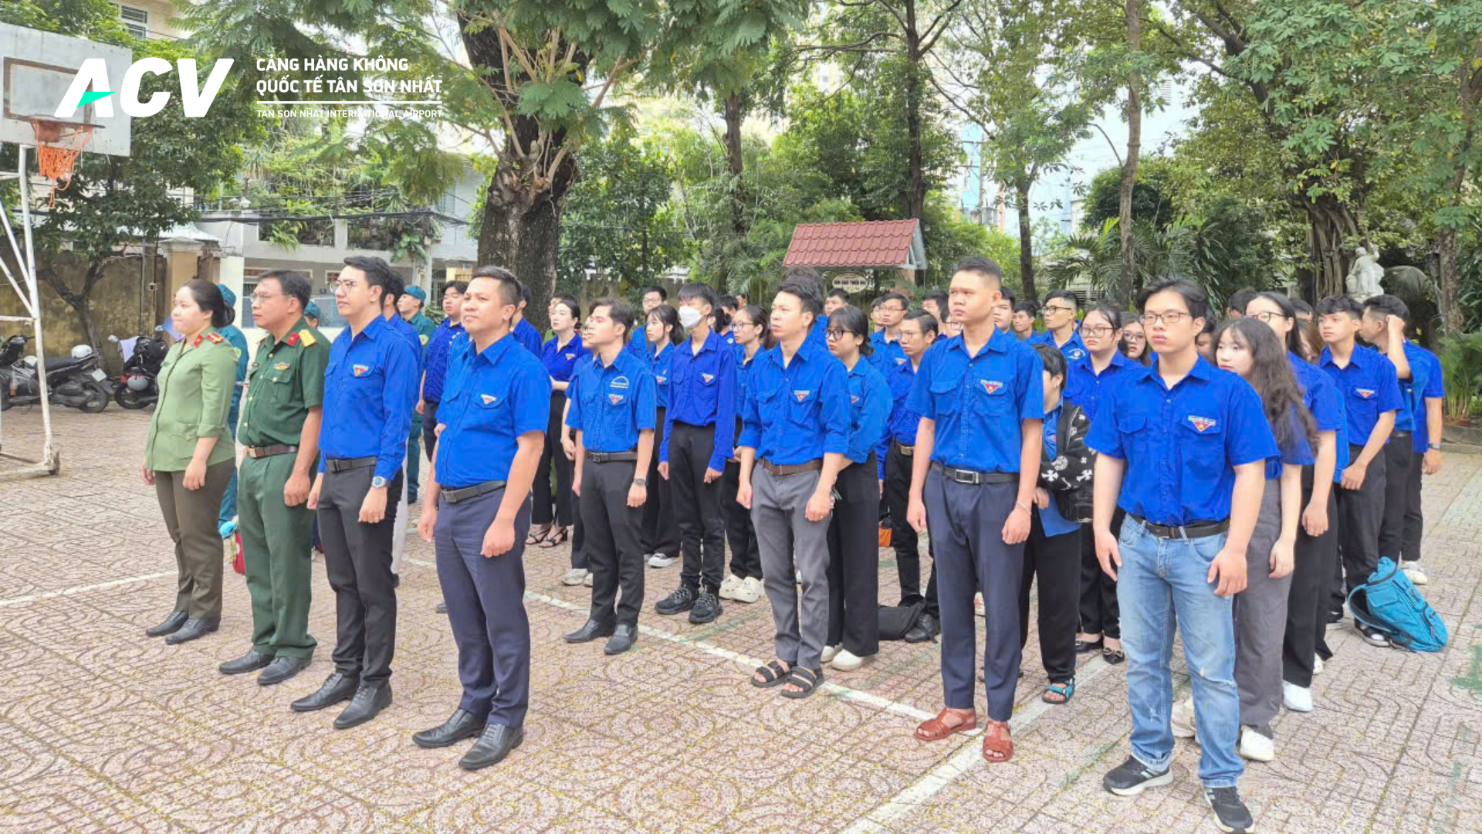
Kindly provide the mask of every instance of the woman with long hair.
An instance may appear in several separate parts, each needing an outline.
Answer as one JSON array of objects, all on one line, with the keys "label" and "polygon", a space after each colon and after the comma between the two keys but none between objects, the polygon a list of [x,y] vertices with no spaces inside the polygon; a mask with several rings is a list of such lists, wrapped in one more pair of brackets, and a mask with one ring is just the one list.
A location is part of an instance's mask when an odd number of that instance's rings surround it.
[{"label": "woman with long hair", "polygon": [[1120,347],[1123,353],[1129,358],[1145,366],[1151,363],[1152,353],[1149,348],[1145,330],[1140,320],[1134,315],[1127,315],[1124,323],[1123,334]]},{"label": "woman with long hair", "polygon": [[1295,547],[1296,563],[1292,578],[1283,648],[1283,702],[1290,711],[1307,712],[1313,709],[1311,685],[1318,661],[1333,656],[1325,640],[1328,612],[1324,602],[1330,592],[1337,561],[1336,496],[1334,485],[1348,461],[1346,420],[1341,398],[1330,377],[1310,362],[1309,345],[1302,334],[1312,327],[1300,319],[1298,307],[1285,295],[1267,292],[1258,294],[1248,304],[1244,315],[1265,323],[1286,346],[1288,362],[1303,394],[1303,403],[1314,418],[1317,435],[1315,463],[1303,470],[1301,503],[1303,510]]},{"label": "woman with long hair", "polygon": [[[722,481],[722,501],[725,508],[727,535],[731,556],[730,573],[722,583],[718,593],[721,598],[744,603],[755,603],[765,594],[757,539],[749,511],[737,502],[740,466],[738,458],[734,454],[728,458]],[[752,363],[759,354],[773,345],[768,316],[758,305],[747,305],[737,309],[731,319],[732,332],[738,350],[736,400],[744,403]],[[736,436],[740,438],[741,418],[738,410]]]},{"label": "woman with long hair", "polygon": [[[587,356],[579,330],[580,304],[572,295],[559,295],[550,300],[549,319],[554,335],[544,343],[540,357],[551,380],[550,418],[544,446],[535,475],[532,526],[526,543],[547,550],[566,542],[569,536],[569,526],[574,523],[575,500],[572,491],[574,464],[565,454],[562,442],[567,389],[577,363]],[[571,568],[563,578],[563,585],[580,585],[586,579],[588,571],[579,547],[573,546]],[[555,471],[556,481],[553,496],[551,481],[552,467]]]},{"label": "woman with long hair", "polygon": [[235,448],[227,423],[238,361],[230,343],[216,331],[229,322],[228,309],[217,284],[194,278],[176,292],[170,320],[181,337],[170,349],[158,374],[159,399],[152,417],[141,472],[144,484],[154,486],[167,529],[174,544],[179,576],[174,609],[162,622],[146,630],[147,636],[164,636],[171,645],[193,640],[218,630],[222,604],[223,552],[217,521],[223,496],[235,471]]},{"label": "woman with long hair", "polygon": [[[651,458],[647,481],[650,487],[642,518],[641,543],[645,563],[652,567],[667,567],[679,559],[679,548],[669,480],[658,476],[658,456],[656,452]],[[667,304],[660,304],[652,309],[646,317],[644,334],[648,347],[646,358],[656,381],[656,424],[654,446],[656,451],[664,440],[664,427],[670,387],[669,371],[672,348],[684,337],[677,311]]]}]

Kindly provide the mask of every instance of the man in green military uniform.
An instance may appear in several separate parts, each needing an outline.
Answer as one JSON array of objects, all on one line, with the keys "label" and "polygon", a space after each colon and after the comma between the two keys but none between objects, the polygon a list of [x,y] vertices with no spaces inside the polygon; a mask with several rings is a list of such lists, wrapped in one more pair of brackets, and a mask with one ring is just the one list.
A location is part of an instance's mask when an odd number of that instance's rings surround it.
[{"label": "man in green military uniform", "polygon": [[[412,326],[418,335],[421,348],[420,355],[425,359],[425,350],[430,338],[436,329],[436,325],[422,311],[425,305],[426,293],[422,288],[411,285],[397,301],[398,312],[405,321]],[[419,473],[423,427],[421,414],[413,411],[411,429],[407,446],[406,479],[407,503],[417,503],[419,490]],[[418,390],[420,390],[423,359],[418,360]]]},{"label": "man in green military uniform", "polygon": [[268,333],[260,342],[250,369],[237,440],[247,448],[239,473],[238,517],[254,623],[252,647],[244,656],[220,665],[221,673],[232,675],[263,669],[257,680],[263,686],[281,683],[308,666],[316,644],[307,627],[311,596],[313,512],[305,506],[317,461],[326,368],[331,342],[306,322],[303,313],[310,299],[310,285],[306,274],[278,269],[261,276],[251,299],[255,323]]}]

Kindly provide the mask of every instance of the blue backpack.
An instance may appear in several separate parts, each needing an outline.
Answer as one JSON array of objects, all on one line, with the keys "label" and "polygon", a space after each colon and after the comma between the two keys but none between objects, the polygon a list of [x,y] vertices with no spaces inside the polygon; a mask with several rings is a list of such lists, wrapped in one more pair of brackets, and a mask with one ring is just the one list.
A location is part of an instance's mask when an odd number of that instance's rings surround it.
[{"label": "blue backpack", "polygon": [[1348,598],[1350,611],[1359,623],[1383,632],[1394,647],[1412,651],[1439,652],[1448,641],[1448,632],[1442,620],[1398,566],[1387,557],[1382,557],[1368,582],[1353,589]]}]

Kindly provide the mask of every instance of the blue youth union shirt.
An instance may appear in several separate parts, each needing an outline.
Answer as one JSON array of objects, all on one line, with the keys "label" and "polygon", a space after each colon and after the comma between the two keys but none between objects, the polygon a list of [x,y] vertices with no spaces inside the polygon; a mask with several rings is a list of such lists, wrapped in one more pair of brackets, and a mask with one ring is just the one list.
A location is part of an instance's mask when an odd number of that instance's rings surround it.
[{"label": "blue youth union shirt", "polygon": [[714,446],[707,468],[722,471],[733,447],[735,424],[735,350],[723,343],[722,337],[711,331],[707,335],[698,354],[694,353],[691,341],[687,340],[672,348],[674,354],[670,360],[671,377],[664,439],[660,451],[660,462],[667,462],[670,437],[674,423],[679,422],[698,427],[715,425]]},{"label": "blue youth union shirt", "polygon": [[1305,466],[1314,463],[1314,449],[1307,439],[1299,417],[1295,411],[1290,411],[1287,416],[1289,424],[1289,434],[1285,443],[1278,443],[1279,456],[1266,459],[1265,478],[1270,480],[1279,478],[1284,465]]},{"label": "blue youth union shirt", "polygon": [[627,345],[626,349],[642,357],[644,357],[652,353],[651,347],[647,340],[644,325],[648,316],[642,316],[640,321],[635,324],[635,330]]},{"label": "blue youth union shirt", "polygon": [[556,381],[570,382],[576,362],[589,354],[583,346],[580,334],[576,334],[564,345],[559,345],[557,336],[553,336],[544,343],[540,356],[549,376]]},{"label": "blue youth union shirt", "polygon": [[1410,366],[1410,377],[1399,381],[1403,405],[1396,414],[1395,431],[1416,431],[1424,421],[1423,412],[1419,421],[1416,420],[1415,404],[1417,391],[1423,391],[1430,375],[1430,364],[1427,358],[1430,352],[1406,340],[1401,346]]},{"label": "blue youth union shirt", "polygon": [[891,341],[886,340],[884,330],[877,330],[869,336],[873,351],[869,359],[883,376],[888,376],[892,369],[899,365],[907,363],[907,359],[898,339]]},{"label": "blue youth union shirt", "polygon": [[1341,472],[1349,464],[1349,450],[1347,442],[1346,419],[1336,386],[1329,376],[1309,362],[1289,350],[1288,358],[1295,377],[1303,392],[1303,403],[1312,415],[1318,432],[1333,431],[1335,435],[1335,481],[1341,480]]},{"label": "blue youth union shirt", "polygon": [[582,447],[593,452],[606,453],[636,450],[640,431],[655,429],[655,380],[646,362],[624,348],[610,365],[605,365],[598,354],[590,354],[579,363],[568,392],[571,404],[565,425],[582,432]]},{"label": "blue youth union shirt", "polygon": [[848,386],[844,366],[810,335],[784,368],[780,345],[758,354],[753,362],[743,414],[743,432],[737,445],[755,449],[757,460],[768,460],[775,465],[794,465],[822,458],[827,453],[846,454],[848,445],[850,423]]},{"label": "blue youth union shirt", "polygon": [[[1430,399],[1440,399],[1445,397],[1443,371],[1439,358],[1429,350],[1413,345],[1415,353],[1411,353],[1412,344],[1406,342],[1406,351],[1412,366],[1411,390],[1408,397],[1415,427],[1412,436],[1412,449],[1417,454],[1424,454],[1429,448],[1428,424],[1425,400]],[[1424,371],[1416,371],[1417,366],[1423,363],[1425,367]]]},{"label": "blue youth union shirt", "polygon": [[1319,365],[1335,382],[1347,413],[1349,443],[1362,446],[1367,443],[1381,412],[1396,411],[1403,407],[1396,370],[1392,362],[1370,348],[1356,344],[1347,367],[1339,368],[1332,358],[1330,350],[1325,348],[1321,355]]},{"label": "blue youth union shirt", "polygon": [[1156,524],[1171,525],[1221,521],[1229,518],[1235,466],[1264,461],[1280,454],[1258,395],[1248,383],[1235,374],[1212,367],[1200,357],[1189,373],[1170,390],[1157,372],[1157,363],[1129,375],[1107,393],[1101,407],[1104,418],[1093,423],[1086,442],[1093,450],[1127,462],[1118,505],[1127,512]]},{"label": "blue youth union shirt", "polygon": [[892,400],[892,407],[885,434],[878,449],[879,465],[879,477],[884,478],[885,459],[892,441],[905,446],[914,446],[920,414],[909,407],[908,399],[918,371],[909,360],[903,364],[892,367],[886,377]]},{"label": "blue youth union shirt", "polygon": [[539,358],[541,354],[542,342],[542,335],[526,318],[521,318],[514,328],[512,334],[518,343],[527,349],[533,355]]},{"label": "blue youth union shirt", "polygon": [[408,343],[416,360],[416,371],[419,381],[424,368],[424,347],[421,341],[421,336],[412,325],[398,315],[393,315],[388,321],[392,328],[402,336]]},{"label": "blue youth union shirt", "polygon": [[422,386],[422,398],[428,402],[435,403],[440,401],[444,385],[448,363],[449,351],[456,337],[465,332],[461,324],[453,324],[445,318],[437,327],[426,345],[424,361],[424,378]]},{"label": "blue youth union shirt", "polygon": [[522,434],[547,431],[551,388],[549,378],[540,361],[508,333],[479,352],[471,339],[460,340],[453,348],[447,382],[436,418],[444,427],[438,439],[435,467],[436,481],[445,488],[456,489],[491,481],[506,480]]},{"label": "blue youth union shirt", "polygon": [[[1039,514],[1040,520],[1046,536],[1056,536],[1079,531],[1081,527],[1079,523],[1066,520],[1060,512],[1052,494],[1051,499],[1045,508],[1040,508],[1036,505],[1035,511]],[[1042,429],[1043,435],[1043,459],[1052,462],[1058,453],[1058,425],[1063,409],[1063,403],[1045,415]]]},{"label": "blue youth union shirt", "polygon": [[672,344],[665,343],[661,352],[655,353],[644,348],[646,352],[645,357],[649,364],[650,371],[654,378],[656,387],[656,407],[667,409],[669,400],[669,386],[673,348]]},{"label": "blue youth union shirt", "polygon": [[1029,339],[1030,344],[1045,343],[1060,351],[1068,363],[1075,363],[1088,356],[1088,352],[1078,330],[1073,330],[1069,339],[1062,345],[1056,344],[1053,332],[1049,331],[1043,331],[1036,334]]},{"label": "blue youth union shirt", "polygon": [[892,403],[889,389],[877,368],[864,357],[860,357],[852,370],[848,370],[846,379],[849,390],[850,404],[850,432],[845,456],[854,463],[864,463],[879,444],[884,434]]},{"label": "blue youth union shirt", "polygon": [[1042,361],[1029,345],[993,327],[991,337],[975,356],[969,356],[962,335],[935,343],[923,357],[908,402],[910,408],[936,424],[932,460],[949,467],[984,472],[1019,473],[1022,438],[1020,421],[1044,419]]},{"label": "blue youth union shirt", "polygon": [[1094,370],[1090,354],[1086,352],[1079,361],[1068,361],[1068,378],[1065,383],[1065,400],[1071,404],[1079,406],[1089,421],[1094,422],[1103,390],[1118,380],[1130,369],[1142,367],[1119,351],[1114,352],[1110,363],[1098,375]]},{"label": "blue youth union shirt", "polygon": [[405,338],[378,315],[358,334],[352,336],[351,328],[345,327],[333,342],[325,374],[325,404],[319,441],[321,454],[319,472],[325,472],[325,458],[345,459],[377,456],[374,475],[390,480],[404,463],[418,376],[415,358]]}]

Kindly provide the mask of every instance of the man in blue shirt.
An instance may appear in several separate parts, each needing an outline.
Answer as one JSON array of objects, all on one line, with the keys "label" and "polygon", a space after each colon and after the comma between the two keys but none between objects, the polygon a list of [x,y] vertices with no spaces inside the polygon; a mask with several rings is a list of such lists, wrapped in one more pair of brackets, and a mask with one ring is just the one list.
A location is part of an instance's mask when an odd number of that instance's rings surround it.
[{"label": "man in blue shirt", "polygon": [[423,443],[430,463],[436,440],[437,410],[443,391],[450,350],[455,341],[465,333],[461,323],[462,303],[467,287],[467,281],[456,281],[445,285],[442,303],[445,318],[438,325],[427,343],[424,358],[424,368],[417,411],[423,418]]},{"label": "man in blue shirt", "polygon": [[899,329],[907,309],[905,296],[892,291],[879,297],[874,303],[874,320],[878,327],[871,335],[872,354],[868,358],[888,381],[895,367],[906,364],[906,355],[901,346]]},{"label": "man in blue shirt", "polygon": [[1407,506],[1401,552],[1403,569],[1415,585],[1425,585],[1428,581],[1420,565],[1420,546],[1423,529],[1423,517],[1421,507],[1421,475],[1434,476],[1441,468],[1441,446],[1443,426],[1444,376],[1440,360],[1434,353],[1407,342],[1407,351],[1413,347],[1415,352],[1409,353],[1413,380],[1409,393],[1415,424],[1412,448],[1417,457],[1412,467],[1407,490]]},{"label": "man in blue shirt", "polygon": [[[228,416],[228,427],[235,441],[240,414],[242,396],[248,371],[248,345],[243,332],[232,323],[218,329],[218,333],[231,345],[236,355],[237,373]],[[234,471],[223,498],[218,517],[218,526],[223,528],[237,516],[237,475]],[[218,285],[232,321],[236,318],[237,297],[232,289],[225,285]]]},{"label": "man in blue shirt", "polygon": [[[1356,342],[1363,314],[1360,304],[1347,296],[1325,297],[1316,307],[1320,333],[1326,345],[1317,364],[1335,381],[1346,411],[1348,441],[1350,445],[1349,464],[1342,472],[1337,497],[1341,557],[1348,592],[1365,582],[1377,568],[1387,480],[1385,449],[1396,422],[1396,415],[1403,405],[1395,365],[1377,352]],[[1389,645],[1381,631],[1359,627],[1367,642],[1377,646]]]},{"label": "man in blue shirt", "polygon": [[931,563],[926,593],[922,596],[918,534],[907,521],[913,457],[920,414],[910,408],[908,398],[924,356],[937,338],[939,326],[935,317],[923,309],[904,314],[897,328],[899,345],[907,361],[899,365],[891,363],[886,379],[891,392],[893,404],[881,450],[878,454],[884,493],[891,522],[891,543],[896,555],[902,607],[924,601],[925,609],[916,627],[904,635],[905,642],[927,642],[940,633],[940,613],[937,590],[937,575],[934,540],[928,540]]},{"label": "man in blue shirt", "polygon": [[1031,337],[1030,342],[1048,344],[1060,350],[1071,365],[1081,360],[1086,354],[1085,344],[1077,330],[1079,303],[1077,296],[1071,290],[1057,290],[1047,294],[1041,313],[1047,329]]},{"label": "man in blue shirt", "polygon": [[338,730],[368,722],[391,702],[390,667],[395,648],[396,598],[392,567],[392,537],[396,522],[396,501],[388,495],[401,495],[406,442],[416,390],[418,360],[406,338],[392,329],[383,315],[383,299],[400,296],[404,280],[380,257],[347,257],[335,289],[336,308],[348,324],[333,342],[326,372],[318,474],[307,502],[316,511],[325,554],[326,575],[336,596],[337,640],[333,655],[335,669],[318,691],[291,704],[295,712],[319,710],[350,699],[351,703],[333,722]]},{"label": "man in blue shirt", "polygon": [[[850,428],[849,395],[845,369],[812,335],[824,307],[814,282],[784,281],[772,303],[771,323],[779,344],[756,356],[747,388],[742,434],[738,444],[740,463],[737,502],[751,511],[761,557],[764,585],[774,613],[776,659],[757,670],[751,681],[757,687],[781,686],[784,698],[807,698],[823,680],[821,657],[827,635],[829,608],[827,534],[832,513],[834,483],[844,465]],[[795,577],[801,577],[801,601]]]},{"label": "man in blue shirt", "polygon": [[[409,325],[418,337],[417,349],[425,372],[426,349],[437,326],[423,312],[427,294],[421,287],[408,287],[397,303],[399,316]],[[414,503],[418,500],[422,435],[424,430],[422,409],[417,409],[413,414],[412,429],[408,442],[406,478],[408,503]],[[422,377],[419,372],[419,384]]]},{"label": "man in blue shirt", "polygon": [[[656,405],[656,383],[647,363],[625,348],[626,333],[634,326],[634,311],[626,302],[610,297],[595,301],[583,327],[584,343],[592,355],[581,357],[569,383],[566,425],[575,430],[575,492],[581,504],[581,517],[587,532],[586,554],[593,581],[590,620],[580,629],[564,636],[567,643],[586,643],[601,637],[610,637],[603,650],[608,656],[622,653],[634,645],[644,583],[644,565],[640,534],[641,510],[647,500],[647,469],[653,449]],[[621,585],[621,598],[614,606]]]},{"label": "man in blue shirt", "polygon": [[995,303],[992,314],[994,325],[1002,332],[1006,334],[1012,334],[1013,309],[1016,303],[1016,299],[1012,291],[1005,287],[1002,291],[1002,297]]},{"label": "man in blue shirt", "polygon": [[[1104,395],[1086,442],[1098,455],[1094,477],[1093,521],[1097,555],[1103,570],[1116,578],[1133,726],[1130,758],[1103,778],[1105,789],[1124,797],[1172,782],[1171,653],[1175,624],[1182,629],[1202,748],[1198,775],[1223,831],[1251,831],[1254,824],[1235,787],[1244,767],[1237,753],[1241,704],[1234,676],[1236,650],[1231,599],[1246,586],[1246,552],[1264,495],[1266,460],[1280,454],[1257,393],[1238,375],[1212,367],[1199,356],[1195,342],[1209,315],[1205,291],[1184,280],[1165,280],[1143,290],[1138,305],[1149,340],[1158,357],[1152,367],[1136,369]],[[1126,512],[1119,539],[1110,531],[1117,506]]]},{"label": "man in blue shirt", "polygon": [[465,293],[462,320],[468,334],[453,351],[439,412],[440,431],[417,530],[425,541],[435,541],[437,570],[458,652],[458,674],[464,691],[457,708],[442,725],[414,734],[413,741],[423,748],[442,748],[477,735],[478,740],[459,762],[460,768],[475,770],[498,763],[522,742],[529,692],[530,630],[523,599],[526,581],[522,557],[531,520],[531,488],[548,421],[550,381],[539,360],[512,338],[510,328],[521,294],[516,276],[499,267],[481,266],[473,274]]},{"label": "man in blue shirt", "polygon": [[983,595],[987,631],[983,659],[989,717],[981,753],[990,764],[1010,760],[1013,750],[1009,727],[1020,660],[1018,595],[1040,464],[1044,410],[1042,362],[1030,347],[997,329],[992,314],[1002,294],[1003,270],[989,258],[967,256],[956,264],[950,290],[950,315],[963,326],[962,334],[936,343],[924,356],[906,404],[921,416],[916,433],[907,521],[920,533],[930,529],[940,579],[944,709],[915,730],[919,741],[936,741],[977,727],[974,699],[977,667],[974,604],[975,591]]},{"label": "man in blue shirt", "polygon": [[[413,497],[420,464],[419,454],[412,454],[409,438],[405,455],[408,463],[403,472],[402,488],[400,494],[395,496],[397,504],[393,534],[392,566],[393,586],[399,586],[400,579],[399,575],[406,544],[406,531],[410,520],[407,507]],[[403,292],[398,297],[383,297],[383,316],[394,330],[406,341],[416,360],[414,383],[409,406],[411,417],[410,435],[421,430],[420,417],[414,409],[419,398],[415,383],[423,376],[425,354],[423,341],[416,328],[405,319],[401,312]]]},{"label": "man in blue shirt", "polygon": [[525,311],[532,298],[532,292],[527,284],[521,283],[521,298],[515,324],[512,331],[518,343],[527,349],[536,357],[540,358],[543,342],[541,332],[531,325],[525,317]]},{"label": "man in blue shirt", "polygon": [[649,286],[642,289],[640,298],[642,313],[642,319],[635,323],[634,331],[630,336],[627,348],[642,358],[646,358],[652,355],[652,346],[646,339],[646,326],[649,313],[655,308],[667,302],[667,291],[661,286]]},{"label": "man in blue shirt", "polygon": [[709,323],[718,302],[708,285],[694,283],[685,285],[679,293],[681,323],[688,329],[691,338],[675,346],[670,369],[669,398],[663,442],[659,451],[659,474],[669,481],[674,502],[674,516],[680,532],[682,563],[679,589],[655,605],[658,613],[668,615],[689,611],[691,624],[711,623],[722,611],[718,593],[723,577],[725,527],[719,482],[734,444],[736,351],[724,345]]}]

